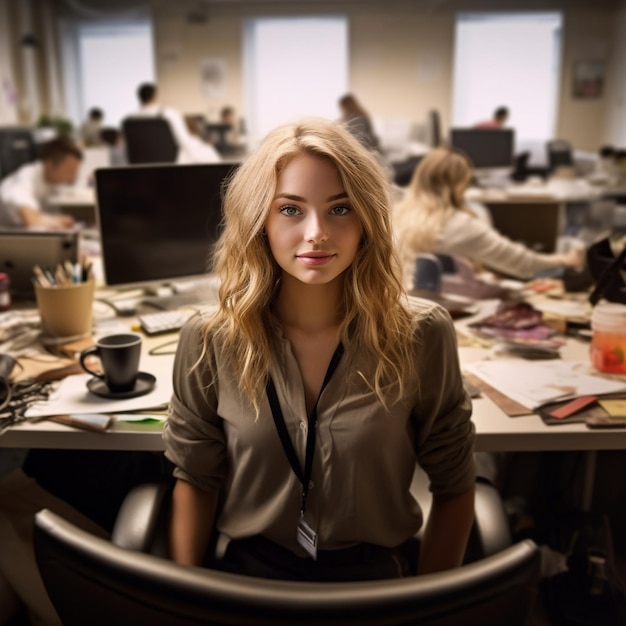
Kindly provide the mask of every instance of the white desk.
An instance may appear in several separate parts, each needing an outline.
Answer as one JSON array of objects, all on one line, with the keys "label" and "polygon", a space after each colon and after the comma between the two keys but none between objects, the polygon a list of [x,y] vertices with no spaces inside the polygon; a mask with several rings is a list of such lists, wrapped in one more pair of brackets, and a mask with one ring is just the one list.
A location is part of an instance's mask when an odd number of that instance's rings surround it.
[{"label": "white desk", "polygon": [[[0,432],[0,448],[92,449],[97,450],[157,451],[163,450],[160,424],[153,424],[116,421],[106,433],[100,433],[82,430],[45,420],[34,422],[21,422]],[[154,374],[157,379],[157,386],[171,390],[171,374],[174,354],[150,355],[149,350],[176,338],[176,334],[164,334],[151,337],[144,337],[140,365],[141,370]],[[135,321],[133,318],[111,318],[111,308],[95,303],[94,308],[97,335],[108,334],[131,331]],[[170,352],[176,347],[168,345],[165,351]],[[0,312],[0,325],[3,316]],[[167,392],[168,399],[171,392]],[[91,412],[98,412],[97,408]]]},{"label": "white desk", "polygon": [[482,203],[487,207],[491,215],[494,227],[501,233],[514,241],[519,241],[540,252],[555,252],[558,238],[566,233],[568,227],[579,229],[583,226],[577,223],[585,213],[592,213],[591,205],[610,194],[610,187],[606,185],[593,184],[584,178],[568,179],[556,179],[546,181],[518,183],[507,182],[504,186],[467,189],[466,198]]},{"label": "white desk", "polygon": [[145,428],[133,427],[132,423],[116,422],[108,432],[102,434],[78,429],[48,421],[33,423],[24,422],[8,428],[5,432],[0,435],[0,447],[26,449],[30,448],[92,450],[160,451],[164,450],[160,427],[156,426],[149,430]]},{"label": "white desk", "polygon": [[[575,450],[579,451],[626,450],[626,429],[594,430],[587,428],[585,424],[564,424],[548,427],[537,414],[509,418],[496,404],[484,395],[473,400],[473,419],[476,429],[476,450],[481,451],[511,452],[516,451],[544,451]],[[162,451],[163,445],[158,425],[147,431],[145,426],[133,427],[132,423],[117,422],[109,432],[102,434],[80,430],[47,421],[35,423],[22,423],[7,429],[0,437],[0,447],[35,448],[122,450],[143,450]],[[579,360],[587,358],[589,344],[575,339],[568,339],[561,352],[564,359]],[[462,366],[473,361],[484,359],[487,354],[486,348],[470,347],[460,347],[459,352]],[[144,340],[144,349],[167,340],[172,335],[165,335]],[[164,370],[153,366],[142,356],[141,370],[154,372]],[[457,324],[461,329],[471,321],[483,315],[479,313],[472,318],[467,318]],[[148,357],[154,359],[169,357]],[[159,376],[170,375],[163,373]]]},{"label": "white desk", "polygon": [[487,203],[492,202],[496,203],[505,202],[513,204],[520,202],[526,203],[539,202],[586,202],[601,198],[604,194],[606,186],[592,184],[583,178],[575,179],[552,179],[547,182],[543,181],[506,184],[502,187],[484,188],[470,188],[467,192],[467,198]]}]

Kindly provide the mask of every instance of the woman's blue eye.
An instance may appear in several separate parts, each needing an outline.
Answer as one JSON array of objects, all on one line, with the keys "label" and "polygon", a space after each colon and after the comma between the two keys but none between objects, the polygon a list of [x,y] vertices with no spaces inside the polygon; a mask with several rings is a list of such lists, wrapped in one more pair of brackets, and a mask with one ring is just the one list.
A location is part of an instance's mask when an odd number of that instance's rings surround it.
[{"label": "woman's blue eye", "polygon": [[280,208],[280,213],[281,213],[287,216],[295,216],[299,214],[300,210],[295,206],[291,205],[287,205]]},{"label": "woman's blue eye", "polygon": [[332,208],[331,212],[335,215],[341,216],[346,215],[351,212],[351,208],[347,206],[343,205],[339,205]]}]

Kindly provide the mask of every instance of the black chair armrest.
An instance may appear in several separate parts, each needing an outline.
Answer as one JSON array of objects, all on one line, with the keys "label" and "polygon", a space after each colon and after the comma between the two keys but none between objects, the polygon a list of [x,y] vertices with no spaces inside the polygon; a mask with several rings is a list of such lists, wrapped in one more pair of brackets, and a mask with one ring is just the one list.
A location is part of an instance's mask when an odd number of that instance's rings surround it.
[{"label": "black chair armrest", "polygon": [[475,501],[475,520],[469,545],[468,550],[476,550],[473,560],[490,556],[512,545],[512,539],[509,524],[500,494],[490,482],[483,478],[479,477],[476,482]]},{"label": "black chair armrest", "polygon": [[167,521],[169,509],[169,500],[173,484],[172,482],[144,483],[135,487],[126,496],[118,513],[112,533],[112,542],[120,547],[165,557],[168,555],[167,526]]},{"label": "black chair armrest", "polygon": [[[168,546],[167,527],[170,498],[173,482],[145,483],[132,489],[126,497],[117,516],[112,535],[112,542],[120,547],[164,557],[169,556]],[[510,546],[512,541],[509,525],[499,492],[490,482],[482,478],[478,478],[476,483],[475,502],[475,518],[464,562],[472,562],[494,554]],[[425,519],[430,509],[429,504],[424,507]],[[423,527],[417,537],[421,538]]]}]

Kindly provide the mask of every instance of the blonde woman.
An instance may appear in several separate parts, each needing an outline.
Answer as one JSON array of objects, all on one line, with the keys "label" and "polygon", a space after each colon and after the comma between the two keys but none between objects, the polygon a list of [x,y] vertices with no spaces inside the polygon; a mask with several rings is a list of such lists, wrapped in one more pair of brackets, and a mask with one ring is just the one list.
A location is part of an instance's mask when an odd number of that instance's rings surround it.
[{"label": "blonde woman", "polygon": [[477,217],[466,205],[464,195],[473,177],[473,165],[465,154],[455,149],[441,147],[430,151],[420,162],[404,195],[394,208],[393,225],[406,288],[411,289],[416,257],[419,253],[440,253],[465,257],[501,272],[523,279],[531,278],[539,271],[562,266],[580,267],[583,262],[582,252],[573,249],[565,254],[543,254],[534,252],[522,244],[513,242],[499,233],[484,220]]},{"label": "blonde woman", "polygon": [[388,185],[376,158],[346,130],[331,122],[316,119],[277,128],[232,176],[224,200],[225,228],[214,257],[221,284],[216,310],[190,321],[181,333],[174,369],[174,393],[164,435],[167,457],[175,464],[175,484],[170,534],[172,558],[184,564],[207,564],[228,571],[271,578],[305,580],[350,580],[388,578],[402,576],[397,549],[421,527],[423,515],[409,490],[417,461],[430,477],[434,500],[421,549],[418,572],[430,572],[460,565],[473,518],[474,470],[471,407],[460,374],[453,327],[446,311],[430,302],[407,302],[397,275],[390,228]]}]

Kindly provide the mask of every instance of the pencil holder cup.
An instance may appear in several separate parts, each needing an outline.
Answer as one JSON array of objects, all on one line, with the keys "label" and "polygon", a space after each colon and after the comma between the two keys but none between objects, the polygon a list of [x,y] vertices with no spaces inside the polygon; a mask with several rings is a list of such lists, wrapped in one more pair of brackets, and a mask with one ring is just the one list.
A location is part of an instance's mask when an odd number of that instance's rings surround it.
[{"label": "pencil holder cup", "polygon": [[35,294],[41,321],[43,336],[50,339],[57,339],[76,340],[91,334],[92,326],[92,314],[94,294],[94,280],[86,281],[88,282],[47,287],[35,283]]}]

